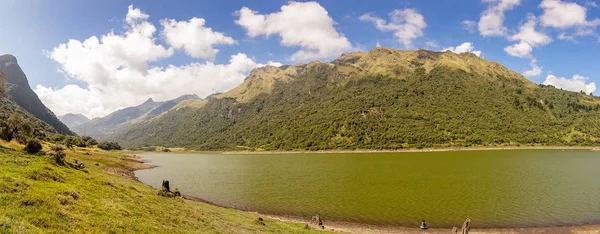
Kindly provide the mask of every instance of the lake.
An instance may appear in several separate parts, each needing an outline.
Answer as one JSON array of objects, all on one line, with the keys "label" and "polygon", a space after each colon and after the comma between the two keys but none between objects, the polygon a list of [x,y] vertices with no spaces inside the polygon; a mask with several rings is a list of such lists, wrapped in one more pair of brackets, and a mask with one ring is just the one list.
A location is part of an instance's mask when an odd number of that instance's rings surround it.
[{"label": "lake", "polygon": [[243,154],[239,155],[166,153],[147,154],[143,157],[159,168],[137,171],[136,176],[143,182],[158,188],[163,180],[170,180],[172,189],[178,188],[184,194],[197,197],[222,206],[267,213],[309,217],[318,214],[328,220],[335,220],[388,225],[417,226],[423,218],[432,227],[447,227],[460,226],[466,218],[471,218],[474,227],[515,227],[576,225],[600,222],[600,152],[584,150],[494,150],[482,151],[367,153]]}]

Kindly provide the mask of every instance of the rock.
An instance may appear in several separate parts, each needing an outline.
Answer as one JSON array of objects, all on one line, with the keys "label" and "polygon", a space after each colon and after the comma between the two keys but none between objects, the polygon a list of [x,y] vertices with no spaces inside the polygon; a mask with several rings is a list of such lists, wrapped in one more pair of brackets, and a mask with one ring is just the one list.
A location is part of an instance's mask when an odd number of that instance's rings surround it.
[{"label": "rock", "polygon": [[258,219],[258,223],[262,225],[265,225],[264,221],[262,217],[259,217]]},{"label": "rock", "polygon": [[311,220],[311,224],[312,223],[318,226],[322,226],[323,224],[322,220],[319,215],[315,215],[317,216],[313,216]]},{"label": "rock", "polygon": [[308,223],[305,223],[304,228],[304,229],[308,229],[306,230],[310,229],[310,227]]},{"label": "rock", "polygon": [[167,180],[163,180],[162,185],[162,190],[165,190],[167,192],[171,192],[170,189],[169,181]]},{"label": "rock", "polygon": [[458,228],[457,227],[453,227],[452,231],[450,232],[453,234],[458,234]]},{"label": "rock", "polygon": [[471,220],[468,218],[467,218],[463,225],[461,230],[461,234],[468,234],[470,232],[471,224]]}]

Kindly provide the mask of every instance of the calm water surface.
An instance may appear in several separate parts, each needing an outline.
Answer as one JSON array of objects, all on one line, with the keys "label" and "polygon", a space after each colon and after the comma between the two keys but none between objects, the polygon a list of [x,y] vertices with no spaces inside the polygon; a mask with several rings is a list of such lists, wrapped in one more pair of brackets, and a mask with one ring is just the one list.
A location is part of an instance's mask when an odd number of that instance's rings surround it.
[{"label": "calm water surface", "polygon": [[424,218],[432,227],[445,227],[460,226],[466,218],[471,218],[475,227],[500,227],[573,225],[600,222],[600,152],[572,150],[507,150],[503,151],[468,151],[446,152],[391,153],[228,155],[212,154],[148,154],[143,157],[159,167],[135,172],[140,180],[155,187],[160,187],[162,180],[170,180],[172,189],[179,188],[182,193],[204,199],[223,206],[268,213],[311,217],[317,214],[329,219],[368,223],[415,226]]}]

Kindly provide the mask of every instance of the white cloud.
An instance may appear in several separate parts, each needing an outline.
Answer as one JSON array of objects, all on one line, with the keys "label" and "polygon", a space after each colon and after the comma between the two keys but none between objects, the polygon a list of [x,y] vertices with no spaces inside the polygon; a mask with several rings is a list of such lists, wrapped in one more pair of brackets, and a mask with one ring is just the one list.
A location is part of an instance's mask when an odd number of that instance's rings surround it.
[{"label": "white cloud", "polygon": [[426,44],[427,48],[434,49],[436,49],[440,47],[436,41],[430,40],[431,41],[427,41]]},{"label": "white cloud", "polygon": [[165,19],[160,22],[163,27],[162,34],[168,44],[174,48],[183,50],[192,57],[215,60],[214,59],[219,50],[213,48],[214,45],[223,44],[229,45],[237,43],[234,39],[226,36],[222,33],[213,31],[213,29],[205,27],[206,21],[202,18],[198,18],[194,17],[188,21],[178,21],[171,19]]},{"label": "white cloud", "polygon": [[506,53],[513,56],[523,58],[527,58],[531,56],[532,46],[529,44],[522,42],[520,42],[507,47],[504,49]]},{"label": "white cloud", "polygon": [[560,0],[542,0],[540,6],[544,11],[540,19],[543,26],[564,29],[572,27],[579,27],[596,26],[600,24],[600,19],[595,19],[591,21],[586,20],[587,9],[585,7],[581,6],[576,3],[568,2],[564,2]]},{"label": "white cloud", "polygon": [[128,8],[128,12],[126,16],[126,20],[127,24],[131,25],[136,23],[138,21],[143,21],[148,19],[149,17],[150,16],[144,13],[138,8],[134,8],[133,5],[129,5]]},{"label": "white cloud", "polygon": [[279,35],[282,45],[292,47],[298,46],[302,48],[291,56],[289,60],[296,61],[303,61],[308,60],[330,58],[338,56],[345,52],[352,50],[352,45],[346,37],[337,31],[334,26],[335,23],[326,10],[318,2],[298,2],[290,1],[288,4],[281,7],[281,11],[265,15],[261,14],[246,7],[241,8],[236,14],[240,18],[234,22],[241,26],[247,31],[247,35],[253,38],[262,35],[268,37],[274,34]]},{"label": "white cloud", "polygon": [[519,41],[519,42],[505,48],[505,51],[510,55],[523,58],[527,57],[531,57],[531,52],[533,48],[549,44],[552,40],[552,38],[542,32],[536,31],[535,28],[538,22],[535,16],[529,13],[527,22],[521,25],[518,32],[508,37],[509,41]]},{"label": "white cloud", "polygon": [[506,34],[507,30],[504,24],[504,15],[505,11],[512,9],[516,6],[520,5],[520,0],[482,0],[482,2],[489,4],[488,8],[482,13],[480,19],[478,23],[478,27],[479,31],[482,36],[503,36]]},{"label": "white cloud", "polygon": [[412,41],[417,38],[423,36],[423,29],[425,29],[427,25],[422,15],[418,13],[415,9],[408,8],[400,10],[397,9],[390,13],[390,22],[378,17],[371,13],[363,14],[358,18],[362,21],[369,21],[373,23],[378,30],[383,31],[389,31],[394,32],[394,37],[407,48],[412,47]]},{"label": "white cloud", "polygon": [[566,90],[577,92],[583,91],[587,94],[592,93],[596,90],[596,86],[594,82],[586,83],[587,77],[582,76],[576,74],[570,79],[562,77],[557,77],[553,75],[548,75],[543,83],[543,84],[548,85],[552,85],[552,86]]},{"label": "white cloud", "polygon": [[[149,67],[150,62],[169,57],[174,53],[172,48],[166,49],[157,43],[154,35],[155,27],[146,20],[150,17],[140,10],[130,7],[126,19],[128,23],[127,31],[119,35],[111,33],[99,37],[93,36],[82,42],[77,40],[70,40],[66,43],[59,45],[47,52],[48,57],[57,62],[58,68],[70,78],[79,81],[85,85],[68,85],[61,88],[51,88],[39,85],[35,89],[36,93],[44,103],[58,115],[69,113],[80,113],[90,117],[96,117],[103,116],[118,109],[140,104],[150,96],[158,101],[172,99],[184,94],[196,94],[200,96],[205,96],[211,94],[213,90],[224,91],[239,85],[251,69],[263,65],[257,63],[244,54],[240,53],[233,55],[227,64],[216,64],[209,61],[202,63],[192,63],[180,66],[170,65],[163,67]],[[270,62],[275,66],[280,63]]]},{"label": "white cloud", "polygon": [[542,67],[541,67],[537,65],[537,61],[536,59],[532,59],[530,63],[531,69],[529,70],[524,71],[523,74],[526,77],[534,77],[540,75],[542,71]]},{"label": "white cloud", "polygon": [[275,67],[279,67],[283,66],[283,64],[279,62],[269,61],[268,61],[266,65],[274,66]]},{"label": "white cloud", "polygon": [[475,32],[475,27],[477,23],[475,21],[469,20],[463,20],[465,21],[461,22],[462,28],[470,32],[471,33]]},{"label": "white cloud", "polygon": [[460,45],[455,47],[451,47],[445,48],[441,51],[447,51],[449,50],[453,52],[458,54],[466,52],[472,53],[479,57],[481,56],[482,52],[478,50],[474,50],[474,45],[470,42],[465,42]]}]

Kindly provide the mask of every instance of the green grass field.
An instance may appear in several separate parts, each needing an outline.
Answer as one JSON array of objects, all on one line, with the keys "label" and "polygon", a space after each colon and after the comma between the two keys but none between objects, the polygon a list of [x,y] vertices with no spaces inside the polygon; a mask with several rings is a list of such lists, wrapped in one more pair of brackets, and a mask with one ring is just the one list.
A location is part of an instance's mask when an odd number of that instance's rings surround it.
[{"label": "green grass field", "polygon": [[87,172],[55,164],[49,156],[24,154],[18,149],[23,146],[14,143],[0,142],[0,233],[312,233],[318,230],[305,230],[303,224],[282,222],[265,218],[265,225],[258,224],[259,215],[187,200],[180,198],[166,198],[157,195],[157,190],[127,176],[131,170],[142,165],[124,156],[125,152],[108,152],[96,149],[87,149],[67,150],[67,162],[76,160],[85,163]]}]

